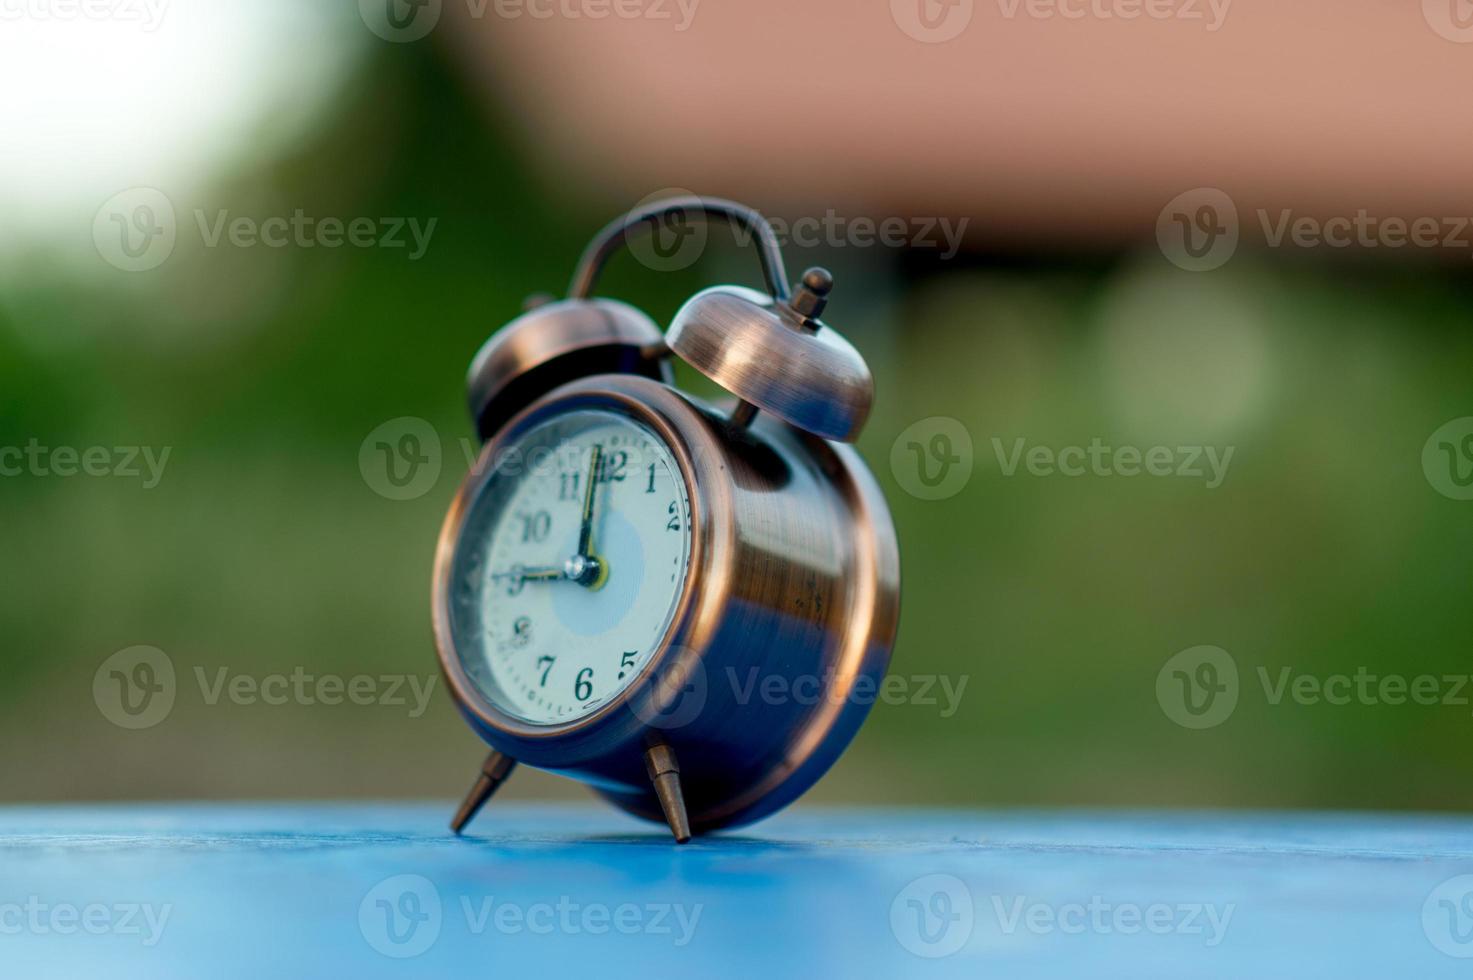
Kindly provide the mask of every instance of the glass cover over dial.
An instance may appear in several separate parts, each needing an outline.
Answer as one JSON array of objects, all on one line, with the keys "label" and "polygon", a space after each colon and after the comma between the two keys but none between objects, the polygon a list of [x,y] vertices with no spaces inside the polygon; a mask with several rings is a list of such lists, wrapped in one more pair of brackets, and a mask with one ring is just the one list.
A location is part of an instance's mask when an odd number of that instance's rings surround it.
[{"label": "glass cover over dial", "polygon": [[492,468],[471,499],[452,560],[449,615],[455,652],[467,677],[491,703],[505,713],[534,724],[559,725],[588,715],[626,689],[662,646],[684,586],[690,560],[690,502],[686,485],[671,450],[655,432],[629,415],[602,409],[572,410],[539,423],[482,463]]}]

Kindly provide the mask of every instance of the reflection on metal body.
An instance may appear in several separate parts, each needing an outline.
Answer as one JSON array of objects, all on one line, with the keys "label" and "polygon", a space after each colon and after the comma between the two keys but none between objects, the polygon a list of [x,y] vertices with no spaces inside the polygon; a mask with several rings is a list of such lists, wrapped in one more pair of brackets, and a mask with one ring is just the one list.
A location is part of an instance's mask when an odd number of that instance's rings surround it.
[{"label": "reflection on metal body", "polygon": [[[656,821],[668,819],[651,777],[659,745],[673,750],[691,828],[697,832],[756,821],[795,800],[835,762],[866,716],[888,663],[898,622],[899,560],[894,529],[880,490],[855,451],[760,415],[749,428],[735,427],[721,414],[666,385],[639,376],[601,375],[566,384],[519,413],[484,446],[480,461],[455,500],[442,530],[435,568],[435,632],[442,668],[464,716],[483,739],[511,759],[580,778],[625,810]],[[536,424],[565,411],[612,408],[645,423],[670,446],[689,491],[693,530],[690,570],[664,641],[634,683],[592,714],[562,725],[533,725],[500,711],[469,682],[454,648],[450,625],[452,562],[469,505],[499,452]]]}]

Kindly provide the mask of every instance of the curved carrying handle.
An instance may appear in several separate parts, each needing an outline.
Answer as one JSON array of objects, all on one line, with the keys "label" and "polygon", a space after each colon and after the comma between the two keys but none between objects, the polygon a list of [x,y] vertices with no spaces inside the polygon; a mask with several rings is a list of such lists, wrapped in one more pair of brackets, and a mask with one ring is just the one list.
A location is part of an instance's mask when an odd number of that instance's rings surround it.
[{"label": "curved carrying handle", "polygon": [[569,291],[569,299],[586,299],[591,295],[598,277],[608,260],[621,246],[630,232],[647,232],[669,215],[682,212],[696,212],[708,217],[721,217],[752,232],[756,238],[765,281],[769,294],[780,303],[788,303],[790,296],[780,247],[773,227],[756,211],[733,201],[695,196],[683,196],[657,201],[635,209],[609,223],[594,236],[580,258]]}]

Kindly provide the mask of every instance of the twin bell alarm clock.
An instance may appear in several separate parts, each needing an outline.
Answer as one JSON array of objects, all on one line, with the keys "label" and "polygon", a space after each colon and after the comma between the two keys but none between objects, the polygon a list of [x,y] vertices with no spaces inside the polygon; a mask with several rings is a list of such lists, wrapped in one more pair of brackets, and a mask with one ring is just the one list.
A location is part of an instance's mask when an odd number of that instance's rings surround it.
[{"label": "twin bell alarm clock", "polygon": [[[571,776],[629,813],[668,825],[675,838],[760,820],[798,798],[834,764],[869,712],[887,667],[899,619],[899,563],[895,530],[880,488],[852,446],[872,406],[873,380],[864,358],[820,318],[833,283],[827,271],[811,268],[790,292],[776,235],[760,214],[729,201],[679,197],[639,208],[605,227],[586,248],[566,299],[538,304],[496,332],[475,357],[468,374],[469,407],[484,445],[443,522],[433,574],[433,630],[446,681],[464,718],[492,750],[451,824],[458,834],[519,763]],[[763,265],[765,291],[729,285],[708,287],[686,302],[663,334],[648,316],[626,303],[593,295],[599,271],[622,244],[674,217],[724,218],[752,232]],[[670,358],[678,357],[734,396],[730,404],[710,405],[673,386]]]}]

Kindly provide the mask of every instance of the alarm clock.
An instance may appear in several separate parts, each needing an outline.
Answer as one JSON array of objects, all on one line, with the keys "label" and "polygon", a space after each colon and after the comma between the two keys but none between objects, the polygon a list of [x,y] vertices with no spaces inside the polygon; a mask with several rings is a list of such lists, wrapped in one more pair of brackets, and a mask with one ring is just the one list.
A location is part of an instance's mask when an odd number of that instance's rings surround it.
[{"label": "alarm clock", "polygon": [[[631,211],[601,230],[584,251],[566,300],[540,301],[491,337],[472,363],[467,380],[471,413],[484,444],[443,522],[433,573],[433,632],[446,683],[467,723],[493,749],[450,825],[458,834],[520,763],[573,777],[627,812],[668,825],[675,839],[760,820],[798,798],[830,768],[854,736],[875,700],[890,658],[899,612],[899,557],[894,527],[880,488],[852,446],[870,412],[874,385],[866,363],[845,339],[819,319],[834,281],[823,269],[810,269],[790,293],[776,235],[759,213],[730,201],[676,197]],[[683,304],[665,333],[630,304],[592,295],[600,270],[622,244],[672,218],[725,218],[754,234],[766,291],[722,284],[702,291]],[[730,403],[709,404],[673,386],[670,360],[679,357],[733,396]]]}]

